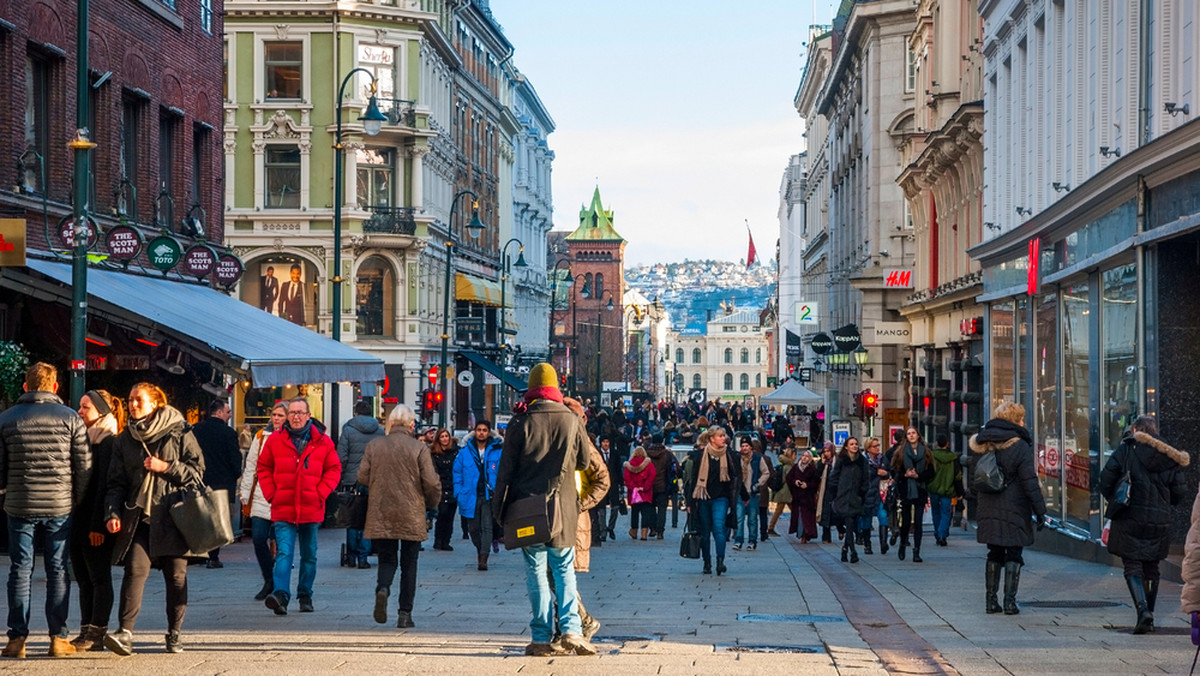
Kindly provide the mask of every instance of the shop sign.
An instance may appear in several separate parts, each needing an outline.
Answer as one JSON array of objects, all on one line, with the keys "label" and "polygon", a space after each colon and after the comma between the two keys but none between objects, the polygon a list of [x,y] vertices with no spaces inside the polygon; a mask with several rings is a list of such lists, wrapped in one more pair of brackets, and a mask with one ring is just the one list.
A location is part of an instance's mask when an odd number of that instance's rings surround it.
[{"label": "shop sign", "polygon": [[833,332],[833,341],[838,351],[845,353],[854,352],[861,344],[861,335],[857,326],[852,324],[841,327]]},{"label": "shop sign", "polygon": [[1036,237],[1029,241],[1028,248],[1027,279],[1027,289],[1028,295],[1032,297],[1037,295],[1039,284],[1038,266],[1040,255],[1040,238]]},{"label": "shop sign", "polygon": [[149,370],[150,366],[150,357],[147,355],[113,355],[113,369],[120,371],[138,371]]},{"label": "shop sign", "polygon": [[[76,245],[75,239],[77,234],[73,217],[68,216],[59,223],[59,232],[60,240],[65,249],[73,249]],[[95,219],[85,215],[80,234],[84,237],[84,248],[90,248],[96,243],[99,229]]]},{"label": "shop sign", "polygon": [[911,337],[911,327],[909,323],[905,322],[878,322],[871,328],[870,336],[874,345],[900,344],[909,344]]},{"label": "shop sign", "polygon": [[795,324],[818,324],[818,305],[816,302],[798,301],[794,304],[795,318]]},{"label": "shop sign", "polygon": [[218,256],[214,270],[214,278],[217,283],[226,286],[231,286],[237,283],[244,272],[244,267],[240,259],[233,255],[228,253],[224,253]]},{"label": "shop sign", "polygon": [[182,269],[186,274],[198,278],[203,278],[212,272],[216,264],[216,255],[212,248],[204,244],[195,244],[187,249],[182,258]]},{"label": "shop sign", "polygon": [[884,285],[888,288],[902,288],[909,289],[914,288],[913,271],[905,269],[884,269]]},{"label": "shop sign", "polygon": [[0,219],[0,267],[7,266],[24,266],[26,249],[26,222],[22,219]]},{"label": "shop sign", "polygon": [[815,353],[823,355],[829,353],[833,348],[833,341],[828,334],[822,332],[815,335],[810,342],[810,346]]},{"label": "shop sign", "polygon": [[142,238],[137,229],[126,225],[118,225],[107,231],[105,238],[105,245],[111,256],[120,261],[128,261],[137,257],[141,250],[142,244]]},{"label": "shop sign", "polygon": [[983,329],[983,317],[966,318],[960,321],[960,334],[964,336],[969,336],[982,335]]},{"label": "shop sign", "polygon": [[179,261],[182,254],[182,248],[179,242],[172,237],[164,235],[151,240],[148,246],[149,258],[152,265],[164,273],[174,268]]}]

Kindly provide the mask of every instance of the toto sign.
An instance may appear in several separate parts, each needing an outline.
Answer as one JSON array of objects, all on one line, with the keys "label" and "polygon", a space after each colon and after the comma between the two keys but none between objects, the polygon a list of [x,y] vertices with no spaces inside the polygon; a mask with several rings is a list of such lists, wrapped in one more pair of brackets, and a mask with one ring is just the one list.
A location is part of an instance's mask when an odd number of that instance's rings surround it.
[{"label": "toto sign", "polygon": [[183,272],[191,276],[202,278],[210,274],[216,265],[217,257],[213,249],[205,244],[195,244],[187,249],[183,256],[181,264]]},{"label": "toto sign", "polygon": [[852,352],[861,345],[861,335],[857,326],[853,324],[849,324],[838,329],[833,332],[833,341],[838,351],[845,353]]},{"label": "toto sign", "polygon": [[215,281],[220,284],[226,286],[232,286],[238,282],[244,271],[244,267],[241,261],[234,255],[227,253],[222,253],[217,259],[213,275]]},{"label": "toto sign", "polygon": [[810,345],[814,353],[823,355],[829,353],[833,348],[833,341],[828,334],[822,332],[815,335],[812,339]]},{"label": "toto sign", "polygon": [[137,257],[142,247],[142,238],[137,229],[124,225],[119,225],[109,229],[105,236],[106,247],[112,257],[123,262],[127,262]]},{"label": "toto sign", "polygon": [[182,251],[180,243],[172,237],[163,234],[148,243],[149,260],[153,266],[165,273],[174,267],[179,261]]}]

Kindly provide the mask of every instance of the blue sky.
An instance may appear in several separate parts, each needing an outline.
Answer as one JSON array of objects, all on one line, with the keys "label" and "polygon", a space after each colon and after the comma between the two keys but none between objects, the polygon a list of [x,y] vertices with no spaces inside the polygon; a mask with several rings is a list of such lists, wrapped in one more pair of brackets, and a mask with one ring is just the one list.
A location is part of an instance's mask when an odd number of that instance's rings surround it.
[{"label": "blue sky", "polygon": [[572,229],[597,184],[606,207],[615,211],[615,226],[628,242],[625,261],[631,264],[704,258],[736,260],[746,256],[748,220],[760,256],[772,256],[778,233],[778,190],[789,156],[802,150],[802,124],[791,103],[800,81],[809,24],[831,22],[834,0],[758,0],[749,3],[726,0],[490,0],[492,12],[515,47],[514,63],[534,85],[557,126],[548,142],[557,155],[553,165],[554,229]]}]

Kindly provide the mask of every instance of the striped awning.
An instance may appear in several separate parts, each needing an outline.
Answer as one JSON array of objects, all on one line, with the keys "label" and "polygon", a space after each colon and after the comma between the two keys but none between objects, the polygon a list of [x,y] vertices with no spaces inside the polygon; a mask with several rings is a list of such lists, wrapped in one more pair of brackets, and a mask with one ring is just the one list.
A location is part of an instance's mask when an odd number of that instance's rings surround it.
[{"label": "striped awning", "polygon": [[495,307],[501,307],[502,292],[498,283],[471,276],[461,272],[456,274],[456,299]]}]

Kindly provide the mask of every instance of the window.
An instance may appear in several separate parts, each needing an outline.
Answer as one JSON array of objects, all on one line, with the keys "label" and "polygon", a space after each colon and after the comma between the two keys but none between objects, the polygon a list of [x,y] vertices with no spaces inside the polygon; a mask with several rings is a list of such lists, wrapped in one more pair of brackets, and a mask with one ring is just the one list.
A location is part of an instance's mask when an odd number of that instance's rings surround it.
[{"label": "window", "polygon": [[41,55],[27,54],[25,78],[26,94],[25,127],[25,148],[19,162],[23,170],[21,178],[24,192],[45,194],[46,187],[43,183],[44,170],[49,160],[49,134],[48,130],[49,122],[48,112],[49,104],[49,63]]},{"label": "window", "polygon": [[[139,148],[141,144],[142,122],[144,103],[142,99],[132,95],[126,95],[122,102],[122,122],[119,154],[120,176],[136,189],[139,182]],[[127,210],[134,205],[125,201],[132,196],[132,192],[123,191],[117,205],[119,213],[136,218],[137,214],[132,214]]]},{"label": "window", "polygon": [[301,79],[303,67],[303,42],[272,42],[264,44],[265,94],[266,99],[299,99],[301,95]]},{"label": "window", "polygon": [[725,373],[724,376],[724,390],[728,391],[732,391],[733,389],[734,382],[732,373]]},{"label": "window", "polygon": [[598,298],[598,295],[594,293],[595,289],[593,282],[593,278],[591,273],[586,273],[584,277],[584,290],[586,290],[588,294],[591,298]]},{"label": "window", "polygon": [[599,300],[603,292],[604,287],[603,286],[604,282],[603,275],[598,272],[595,276],[595,293],[594,297]]},{"label": "window", "polygon": [[371,256],[359,268],[355,284],[357,332],[358,336],[393,337],[392,318],[395,314],[394,299],[394,276],[390,265],[379,256]]},{"label": "window", "polygon": [[160,4],[174,11],[177,9],[177,0],[159,0]]},{"label": "window", "polygon": [[907,93],[916,90],[917,73],[919,65],[919,60],[917,55],[911,48],[906,51],[907,64],[905,89]]},{"label": "window", "polygon": [[727,347],[724,351],[724,363],[729,364],[733,364],[733,352],[732,348]]},{"label": "window", "polygon": [[745,364],[749,364],[749,352],[748,348],[742,348],[740,351],[740,363]]},{"label": "window", "polygon": [[760,364],[762,363],[762,348],[756,348],[755,357],[755,363]]},{"label": "window", "polygon": [[740,375],[739,382],[739,389],[742,391],[749,391],[749,374],[744,373]]},{"label": "window", "polygon": [[722,332],[727,333],[737,333],[737,326],[722,326]]},{"label": "window", "polygon": [[300,204],[299,192],[301,169],[301,158],[298,146],[279,146],[268,146],[265,152],[265,179],[266,183],[265,208],[299,208]]},{"label": "window", "polygon": [[355,150],[357,166],[357,202],[360,207],[368,207],[391,206],[393,198],[393,185],[392,181],[394,161],[394,153],[392,149],[367,148]]},{"label": "window", "polygon": [[213,16],[212,5],[212,0],[200,0],[200,20],[201,28],[207,33],[212,35],[212,20]]},{"label": "window", "polygon": [[682,348],[677,348],[675,352],[675,363],[684,363],[684,352]]},{"label": "window", "polygon": [[698,348],[694,348],[692,354],[692,363],[697,364],[701,363],[701,350]]},{"label": "window", "polygon": [[755,376],[755,388],[762,388],[762,374],[758,372]]},{"label": "window", "polygon": [[[358,49],[358,66],[370,72],[375,79],[377,88],[376,97],[381,110],[385,113],[394,110],[395,88],[395,48],[376,44],[359,44]],[[371,77],[361,72],[358,76],[359,98],[366,102],[370,96]]]},{"label": "window", "polygon": [[192,164],[190,198],[189,206],[202,203],[202,196],[205,192],[203,187],[207,172],[205,170],[209,159],[208,154],[209,130],[200,125],[195,125],[193,129],[192,158]]},{"label": "window", "polygon": [[693,377],[693,382],[692,386],[694,389],[698,389],[702,387],[702,383],[700,374],[695,374]]},{"label": "window", "polygon": [[223,43],[223,97],[225,101],[229,100],[230,69],[229,66],[229,43],[227,39]]},{"label": "window", "polygon": [[160,223],[169,228],[175,221],[174,206],[172,198],[175,191],[175,173],[174,168],[176,131],[178,127],[178,118],[175,114],[165,111],[160,116],[159,124],[158,175],[158,189],[155,193],[156,197],[157,213]]}]

